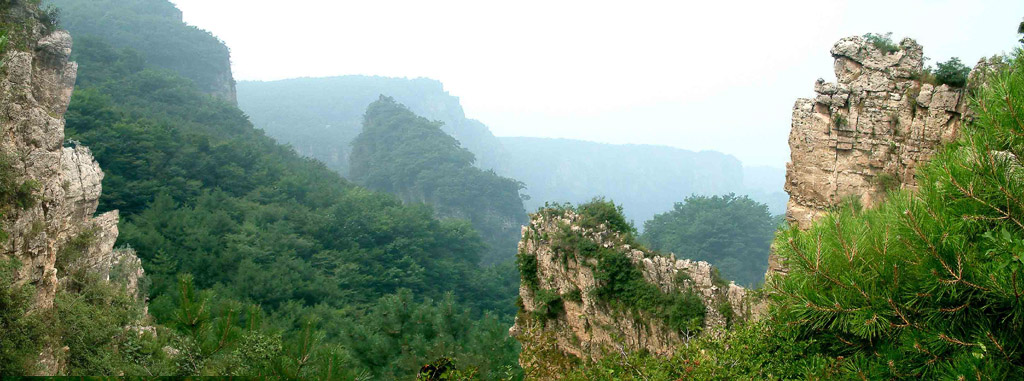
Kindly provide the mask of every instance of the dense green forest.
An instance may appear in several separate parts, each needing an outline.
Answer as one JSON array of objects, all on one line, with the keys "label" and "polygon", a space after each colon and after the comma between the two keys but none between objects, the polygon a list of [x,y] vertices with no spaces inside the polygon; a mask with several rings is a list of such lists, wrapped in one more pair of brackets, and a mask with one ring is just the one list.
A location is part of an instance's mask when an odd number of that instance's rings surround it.
[{"label": "dense green forest", "polygon": [[101,36],[113,46],[130,48],[150,65],[170,70],[193,81],[202,91],[233,102],[235,95],[235,84],[231,74],[229,50],[221,41],[208,32],[182,23],[182,13],[170,2],[162,0],[44,0],[45,4],[58,7],[61,15],[61,27],[71,32],[73,36]]},{"label": "dense green forest", "polygon": [[672,204],[691,194],[743,194],[769,205],[773,214],[782,214],[789,196],[782,189],[783,169],[744,166],[736,158],[716,152],[697,152],[658,146],[605,144],[566,139],[495,137],[484,123],[467,118],[458,98],[450,95],[439,81],[421,78],[414,79],[358,76],[344,76],[327,78],[303,78],[263,82],[239,82],[238,87],[239,106],[271,137],[292,145],[300,154],[320,160],[346,177],[349,172],[350,144],[360,132],[363,114],[367,106],[382,94],[392,97],[419,116],[444,123],[440,128],[456,139],[477,158],[476,166],[523,182],[530,199],[525,202],[526,210],[536,210],[547,202],[586,202],[597,196],[605,196],[623,204],[627,215],[639,224],[658,214],[672,209]]},{"label": "dense green forest", "polygon": [[724,277],[746,287],[758,286],[763,282],[768,263],[770,244],[782,221],[770,214],[766,205],[758,203],[745,196],[739,197],[731,194],[723,196],[691,196],[681,203],[676,203],[672,211],[658,215],[646,222],[641,240],[652,249],[674,253],[681,258],[706,261],[717,267]]},{"label": "dense green forest", "polygon": [[768,288],[771,302],[767,317],[760,322],[742,326],[722,338],[704,339],[681,348],[673,358],[664,359],[641,354],[610,358],[583,368],[566,378],[583,380],[640,379],[1019,379],[1024,377],[1024,274],[1024,204],[1020,195],[1024,195],[1024,127],[1019,116],[1024,108],[1024,51],[1017,49],[1007,65],[988,77],[986,87],[974,89],[972,100],[973,120],[962,128],[960,139],[944,147],[932,161],[918,169],[918,191],[901,190],[890,193],[886,202],[867,210],[851,199],[805,232],[793,226],[779,235],[774,244],[790,268],[788,275],[772,278]]},{"label": "dense green forest", "polygon": [[292,145],[300,154],[317,159],[344,176],[349,175],[351,143],[362,130],[363,115],[368,106],[382,94],[392,97],[419,116],[442,122],[441,129],[459,141],[463,147],[474,153],[477,159],[476,165],[483,169],[498,169],[504,154],[500,143],[483,123],[466,117],[458,98],[449,94],[439,81],[423,78],[410,79],[352,75],[326,78],[300,78],[266,82],[244,81],[238,83],[238,106],[249,115],[255,125],[280,142]]},{"label": "dense green forest", "polygon": [[[101,282],[88,282],[58,306],[68,323],[78,341],[71,346],[67,374],[272,375],[291,377],[366,377],[396,379],[410,377],[423,364],[445,356],[458,357],[461,368],[474,370],[484,380],[516,375],[517,343],[507,336],[518,280],[511,265],[485,269],[479,266],[487,245],[467,221],[452,219],[438,220],[428,205],[404,205],[399,199],[352,185],[320,163],[302,157],[253,128],[244,114],[229,102],[210,95],[193,80],[152,62],[146,49],[164,49],[158,44],[133,49],[116,36],[123,31],[110,28],[77,35],[72,59],[78,62],[80,76],[66,119],[68,141],[89,146],[106,173],[100,210],[120,209],[122,217],[120,245],[132,247],[141,256],[148,280],[149,312],[162,333],[146,340],[113,332],[139,316],[140,307],[117,297]],[[62,13],[71,26],[107,7],[133,11],[116,16],[131,21],[135,11],[143,15],[163,9],[165,2],[77,2]],[[14,311],[23,307],[22,289],[4,288],[0,299]],[[180,43],[193,37],[194,28],[168,29],[162,38]],[[172,356],[159,349],[166,343],[180,353]],[[109,315],[110,319],[87,320],[90,314]],[[118,349],[138,345],[137,352]]]},{"label": "dense green forest", "polygon": [[369,188],[398,195],[403,201],[411,203],[420,202],[432,205],[440,217],[469,220],[489,246],[484,259],[485,265],[510,261],[515,254],[521,226],[528,222],[519,191],[524,187],[517,181],[499,176],[492,171],[485,171],[473,166],[476,157],[452,137],[441,130],[441,122],[432,122],[416,115],[390,97],[381,96],[379,100],[369,105],[365,114],[362,133],[352,142],[350,179]]}]

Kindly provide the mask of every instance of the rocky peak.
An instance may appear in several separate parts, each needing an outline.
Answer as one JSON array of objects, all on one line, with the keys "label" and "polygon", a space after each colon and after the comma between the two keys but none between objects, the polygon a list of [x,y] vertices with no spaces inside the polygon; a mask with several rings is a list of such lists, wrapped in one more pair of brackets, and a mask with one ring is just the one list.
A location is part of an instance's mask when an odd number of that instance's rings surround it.
[{"label": "rocky peak", "polygon": [[[7,239],[0,243],[0,260],[16,260],[20,265],[14,280],[16,284],[34,285],[33,314],[51,308],[64,271],[80,268],[92,269],[108,279],[113,268],[128,275],[129,288],[135,293],[141,270],[139,261],[130,250],[114,251],[113,247],[117,237],[118,212],[114,210],[95,217],[101,190],[103,173],[89,150],[76,144],[65,145],[63,116],[68,107],[76,78],[77,64],[68,61],[72,45],[71,36],[65,31],[53,31],[39,20],[38,10],[34,6],[15,4],[4,10],[5,22],[20,23],[26,27],[10,36],[12,42],[0,57],[3,67],[0,77],[0,151],[7,165],[0,170],[10,171],[17,184],[31,184],[33,202],[28,207],[9,207],[0,222]],[[40,375],[58,374],[59,364],[54,348],[48,348],[40,357]]]},{"label": "rocky peak", "polygon": [[[555,378],[567,368],[582,361],[596,360],[606,355],[643,350],[660,355],[671,355],[675,349],[697,335],[719,332],[735,320],[747,318],[750,309],[744,288],[722,281],[712,266],[705,262],[675,259],[674,255],[663,256],[639,247],[626,234],[609,229],[606,225],[590,226],[585,217],[571,210],[547,209],[531,216],[530,225],[523,227],[518,259],[524,280],[520,289],[520,311],[510,332],[524,345],[520,362],[531,378]],[[680,325],[677,317],[666,313],[666,309],[681,305],[672,303],[687,303],[689,321]],[[646,306],[624,295],[640,293],[646,290],[648,295],[637,300],[675,300]],[[609,282],[618,282],[615,288],[633,288],[619,296],[609,289]],[[625,270],[611,268],[618,258],[632,267]],[[624,280],[634,273],[636,283],[626,285]]]},{"label": "rocky peak", "polygon": [[[830,208],[846,199],[855,198],[868,207],[877,204],[890,189],[915,187],[914,168],[931,158],[939,146],[954,139],[967,111],[965,89],[922,82],[923,48],[912,39],[904,39],[894,51],[887,51],[862,37],[848,37],[836,42],[831,52],[834,58],[837,82],[833,83],[819,79],[814,86],[816,97],[797,100],[793,112],[790,138],[791,160],[787,165],[786,191],[791,195],[787,210],[787,219],[805,229]],[[775,255],[770,258],[769,273],[786,271]]]}]

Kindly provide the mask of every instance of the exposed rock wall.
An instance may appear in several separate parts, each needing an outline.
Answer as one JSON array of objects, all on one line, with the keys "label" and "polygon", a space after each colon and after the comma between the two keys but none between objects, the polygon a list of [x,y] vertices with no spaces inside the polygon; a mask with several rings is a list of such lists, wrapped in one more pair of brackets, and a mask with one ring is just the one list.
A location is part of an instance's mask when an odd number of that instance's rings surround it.
[{"label": "exposed rock wall", "polygon": [[[702,299],[706,315],[702,334],[713,334],[727,326],[728,319],[743,319],[750,313],[745,289],[734,284],[718,284],[709,263],[675,259],[674,255],[666,257],[633,248],[625,244],[620,234],[603,228],[587,229],[581,225],[581,216],[568,211],[561,214],[548,215],[542,212],[531,216],[531,223],[523,228],[523,238],[519,247],[521,254],[536,258],[538,286],[532,287],[525,283],[520,287],[521,309],[510,332],[524,345],[520,363],[533,377],[546,378],[555,376],[579,360],[596,360],[607,354],[643,350],[660,355],[671,355],[677,347],[692,338],[648,314],[613,306],[597,298],[593,292],[601,283],[596,277],[597,259],[579,255],[567,255],[556,247],[567,231],[576,236],[625,253],[641,271],[644,279],[667,293],[676,293],[691,289]],[[557,317],[543,321],[532,315],[543,307],[538,297],[540,290],[562,294],[562,310]],[[737,316],[723,316],[723,304]],[[578,295],[578,301],[563,295]]]},{"label": "exposed rock wall", "polygon": [[[16,283],[33,285],[35,290],[33,311],[51,309],[62,276],[58,264],[60,260],[67,259],[67,269],[82,266],[95,269],[107,277],[115,267],[124,273],[135,293],[142,269],[134,253],[112,250],[118,234],[118,211],[112,211],[94,217],[100,196],[103,173],[88,148],[73,145],[65,147],[63,115],[68,108],[77,73],[77,64],[68,61],[72,45],[71,35],[64,31],[53,31],[38,21],[35,6],[10,5],[3,15],[5,22],[27,26],[23,32],[11,36],[12,44],[2,56],[3,68],[0,72],[0,150],[10,163],[19,183],[30,182],[36,185],[34,195],[37,202],[27,209],[11,208],[0,223],[8,238],[0,244],[0,260],[16,259],[21,265],[15,278]],[[40,358],[40,372],[44,375],[54,375],[59,365],[50,347]],[[81,255],[75,258],[59,258],[73,241],[81,247]]]},{"label": "exposed rock wall", "polygon": [[[786,191],[791,195],[787,210],[787,219],[805,229],[831,207],[852,196],[868,207],[878,203],[889,189],[915,187],[914,169],[929,159],[940,145],[954,139],[963,121],[967,106],[965,90],[942,85],[937,86],[920,81],[924,57],[922,47],[911,39],[904,39],[896,51],[886,53],[862,37],[847,37],[836,43],[831,52],[835,60],[836,83],[827,83],[820,78],[815,84],[816,98],[798,100],[794,106],[790,138],[791,160],[787,165]],[[773,254],[769,262],[769,273],[785,272],[785,265]]]}]

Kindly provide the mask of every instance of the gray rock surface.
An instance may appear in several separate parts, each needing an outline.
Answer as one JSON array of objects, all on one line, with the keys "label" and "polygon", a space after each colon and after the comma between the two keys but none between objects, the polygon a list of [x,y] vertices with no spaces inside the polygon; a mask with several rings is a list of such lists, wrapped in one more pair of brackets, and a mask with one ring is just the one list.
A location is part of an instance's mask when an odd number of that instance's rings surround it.
[{"label": "gray rock surface", "polygon": [[[937,86],[919,81],[923,67],[923,48],[913,40],[904,38],[896,52],[884,53],[863,37],[847,37],[836,43],[831,52],[835,60],[836,84],[819,79],[815,84],[816,97],[797,100],[792,113],[792,127],[790,136],[791,160],[787,165],[786,191],[791,195],[787,210],[787,219],[805,229],[831,207],[848,198],[855,198],[868,207],[877,204],[891,188],[915,188],[914,169],[930,159],[941,145],[954,139],[967,113],[967,102],[965,90],[942,85]],[[785,272],[785,266],[777,256],[771,255],[768,274]]]},{"label": "gray rock surface", "polygon": [[[118,212],[114,210],[95,217],[102,186],[103,173],[89,150],[76,144],[65,148],[64,115],[69,105],[77,73],[77,64],[68,61],[72,45],[71,35],[64,31],[50,32],[31,17],[33,9],[22,6],[9,12],[24,17],[28,30],[15,38],[27,40],[27,49],[8,48],[2,56],[3,68],[0,75],[0,152],[11,162],[19,183],[31,182],[37,185],[34,194],[38,200],[32,208],[9,210],[0,222],[9,238],[0,244],[0,260],[16,259],[21,265],[14,283],[33,285],[35,290],[32,314],[52,308],[63,275],[57,267],[58,257],[69,242],[84,235],[91,237],[82,255],[67,267],[82,266],[95,269],[109,280],[112,269],[118,269],[121,279],[135,294],[142,274],[141,264],[133,251],[113,250],[118,233]],[[61,366],[57,348],[46,348],[40,356],[39,375],[57,375]]]}]

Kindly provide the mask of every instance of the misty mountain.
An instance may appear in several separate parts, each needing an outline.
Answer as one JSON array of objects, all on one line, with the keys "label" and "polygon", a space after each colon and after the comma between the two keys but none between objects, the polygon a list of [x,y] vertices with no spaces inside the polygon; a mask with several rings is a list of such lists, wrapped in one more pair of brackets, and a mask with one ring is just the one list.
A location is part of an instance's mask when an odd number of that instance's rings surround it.
[{"label": "misty mountain", "polygon": [[442,122],[441,129],[452,136],[477,157],[477,166],[523,182],[531,199],[525,203],[529,211],[548,202],[581,202],[596,196],[606,196],[624,205],[629,217],[641,223],[658,213],[670,210],[673,204],[692,194],[748,194],[757,201],[767,203],[774,214],[783,213],[787,196],[782,190],[783,170],[757,167],[745,169],[735,157],[711,151],[695,152],[668,147],[604,144],[565,139],[521,138],[496,138],[483,123],[466,117],[458,98],[445,91],[441,82],[425,78],[411,79],[361,76],[324,77],[262,82],[239,82],[238,87],[238,105],[249,115],[254,124],[279,141],[293,146],[299,153],[322,161],[330,168],[346,176],[350,173],[351,143],[360,132],[364,109],[381,95],[390,96],[416,114],[431,120]]},{"label": "misty mountain", "polygon": [[239,105],[250,117],[254,124],[279,141],[293,146],[300,154],[320,160],[330,168],[346,176],[349,172],[350,143],[360,133],[364,110],[382,94],[392,97],[415,113],[428,119],[442,122],[442,130],[454,137],[465,147],[476,154],[478,166],[485,169],[496,168],[502,153],[501,146],[485,125],[478,121],[466,118],[458,98],[447,93],[439,81],[421,78],[413,79],[360,76],[344,76],[327,78],[304,78],[267,82],[239,82]]},{"label": "misty mountain", "polygon": [[[184,23],[182,12],[171,2],[164,0],[46,0],[45,3],[59,7],[61,26],[71,32],[77,42],[82,39],[99,38],[113,48],[127,48],[137,55],[136,68],[145,65],[170,70],[194,82],[201,91],[231,102],[235,102],[235,82],[232,75],[229,48],[209,32]],[[98,76],[90,70],[80,74],[87,76]]]},{"label": "misty mountain", "polygon": [[475,155],[459,145],[459,141],[442,131],[440,124],[416,115],[390,97],[381,96],[379,100],[371,104],[366,112],[362,131],[352,144],[350,177],[354,181],[369,188],[394,194],[407,203],[425,203],[433,206],[438,217],[468,220],[489,246],[482,258],[482,263],[488,265],[505,262],[514,257],[521,232],[520,227],[528,223],[520,193],[522,183],[473,166]]}]

